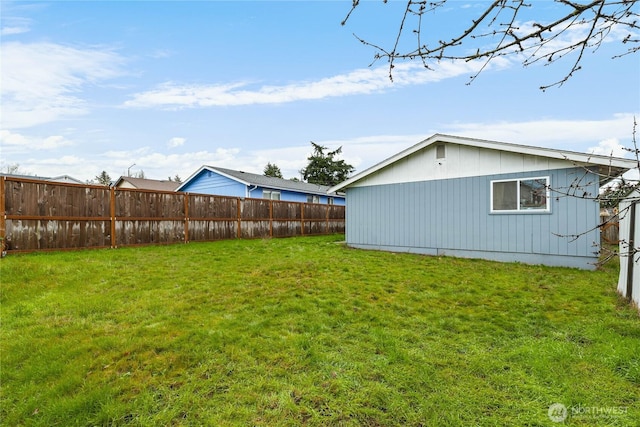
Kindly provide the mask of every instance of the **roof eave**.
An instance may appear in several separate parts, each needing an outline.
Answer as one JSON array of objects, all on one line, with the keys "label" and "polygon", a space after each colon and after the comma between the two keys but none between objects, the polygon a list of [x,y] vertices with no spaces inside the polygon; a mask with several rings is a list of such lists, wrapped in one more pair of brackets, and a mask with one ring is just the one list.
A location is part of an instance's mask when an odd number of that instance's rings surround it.
[{"label": "roof eave", "polygon": [[574,162],[576,165],[605,167],[616,173],[609,178],[612,179],[637,166],[638,162],[634,160],[591,154],[574,152],[493,141],[440,134],[436,134],[392,156],[331,188],[327,191],[336,192],[400,160],[437,142],[450,143],[531,155],[552,158]]}]

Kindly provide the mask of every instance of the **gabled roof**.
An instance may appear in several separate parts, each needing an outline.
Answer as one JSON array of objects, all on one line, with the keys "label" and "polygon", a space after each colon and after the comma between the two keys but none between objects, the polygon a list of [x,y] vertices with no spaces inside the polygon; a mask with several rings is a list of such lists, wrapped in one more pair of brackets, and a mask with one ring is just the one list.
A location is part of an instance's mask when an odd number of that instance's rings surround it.
[{"label": "gabled roof", "polygon": [[[616,177],[633,168],[639,166],[635,160],[585,153],[508,143],[440,134],[436,134],[357,174],[337,185],[330,188],[329,191],[333,192],[341,190],[360,180],[393,164],[431,145],[438,143],[449,143],[475,147],[556,159],[568,161],[580,166],[598,166],[601,174],[607,177],[607,181]],[[607,182],[603,179],[601,184]]]},{"label": "gabled roof", "polygon": [[241,183],[248,186],[257,186],[271,189],[293,191],[301,193],[317,194],[326,195],[329,187],[310,183],[266,176],[252,173],[205,165],[193,174],[181,184],[177,191],[183,191],[182,188],[186,186],[189,182],[199,175],[202,171],[206,170],[214,172]]},{"label": "gabled roof", "polygon": [[177,191],[177,188],[181,185],[179,182],[164,180],[156,180],[150,179],[121,176],[114,185],[115,187],[119,187],[125,182],[129,183],[132,186],[137,189],[142,189],[160,191]]},{"label": "gabled roof", "polygon": [[58,176],[49,178],[47,180],[55,182],[72,183],[80,184],[84,184],[86,183],[82,181],[70,176],[66,174]]}]

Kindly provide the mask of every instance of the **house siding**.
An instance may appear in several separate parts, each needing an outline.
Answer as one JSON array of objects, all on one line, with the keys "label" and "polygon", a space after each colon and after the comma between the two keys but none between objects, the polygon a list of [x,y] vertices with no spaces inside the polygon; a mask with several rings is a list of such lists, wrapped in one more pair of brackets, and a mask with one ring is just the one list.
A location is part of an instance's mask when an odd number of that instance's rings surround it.
[{"label": "house siding", "polygon": [[[182,187],[181,191],[193,193],[218,195],[222,196],[241,197],[255,198],[259,199],[264,197],[264,190],[275,191],[279,191],[281,195],[280,200],[286,201],[306,203],[308,193],[261,186],[247,185],[212,171],[207,170],[203,170]],[[334,204],[345,206],[345,198],[334,196]],[[328,196],[316,194],[319,198],[319,204],[328,204]]]},{"label": "house siding", "polygon": [[520,153],[514,153],[448,143],[436,145],[445,145],[446,155],[442,160],[436,157],[437,146],[430,146],[418,151],[355,183],[351,187],[390,184],[480,176],[495,174],[506,174],[542,170],[563,169],[567,168],[567,160],[554,159]]},{"label": "house siding", "polygon": [[[347,244],[354,247],[421,253],[435,255],[446,255],[586,268],[592,268],[597,259],[600,238],[598,226],[599,205],[590,198],[568,197],[552,193],[549,213],[491,213],[490,188],[492,180],[549,176],[551,189],[567,189],[586,172],[581,168],[567,168],[422,181],[347,188],[346,235]],[[597,175],[589,174],[580,183],[589,183],[587,190],[593,196],[598,194],[599,181]],[[565,236],[585,233],[576,239]]]},{"label": "house siding", "polygon": [[[328,204],[328,196],[320,195],[319,194],[305,193],[298,192],[273,188],[263,187],[265,188],[258,188],[258,190],[251,191],[250,197],[259,198],[263,198],[263,190],[272,191],[276,191],[280,192],[280,200],[294,202],[307,203],[307,199],[308,195],[314,195],[319,197],[318,204]],[[338,197],[334,196],[334,204],[343,206],[345,205],[345,201],[343,197]]]},{"label": "house siding", "polygon": [[[241,183],[216,173],[204,169],[200,174],[193,179],[185,186],[180,191],[195,193],[220,195],[220,196],[243,197],[247,197],[247,186]],[[256,193],[252,190],[252,197],[260,198],[262,193]]]}]

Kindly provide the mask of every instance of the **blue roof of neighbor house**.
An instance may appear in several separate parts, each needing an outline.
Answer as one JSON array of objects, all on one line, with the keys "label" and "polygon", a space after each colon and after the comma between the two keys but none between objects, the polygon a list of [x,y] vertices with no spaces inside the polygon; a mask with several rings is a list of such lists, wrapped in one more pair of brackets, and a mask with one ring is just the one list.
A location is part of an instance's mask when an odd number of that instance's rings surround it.
[{"label": "blue roof of neighbor house", "polygon": [[320,194],[325,195],[330,187],[304,182],[266,176],[252,173],[205,165],[183,182],[175,191],[179,191],[204,170],[207,170],[218,173],[249,186],[257,186],[270,189],[294,191],[302,193]]}]

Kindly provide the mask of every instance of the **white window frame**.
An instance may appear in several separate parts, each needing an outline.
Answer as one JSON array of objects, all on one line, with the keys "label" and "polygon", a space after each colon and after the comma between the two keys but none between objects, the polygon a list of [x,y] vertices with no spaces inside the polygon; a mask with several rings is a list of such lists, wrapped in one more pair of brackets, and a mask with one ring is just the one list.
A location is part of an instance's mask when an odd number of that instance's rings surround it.
[{"label": "white window frame", "polygon": [[[505,213],[522,213],[526,214],[547,213],[551,213],[550,182],[550,176],[537,176],[535,177],[527,177],[506,179],[494,180],[490,180],[490,212],[498,214]],[[545,189],[545,196],[546,206],[544,209],[530,208],[522,208],[521,205],[520,189],[522,181],[531,181],[534,180],[546,180]],[[493,205],[494,201],[494,183],[499,183],[502,182],[516,182],[517,208],[509,210],[496,210]]]},{"label": "white window frame", "polygon": [[[267,190],[263,189],[263,199],[274,200],[281,200],[281,192],[276,190]],[[270,197],[265,197],[268,195]]]}]

